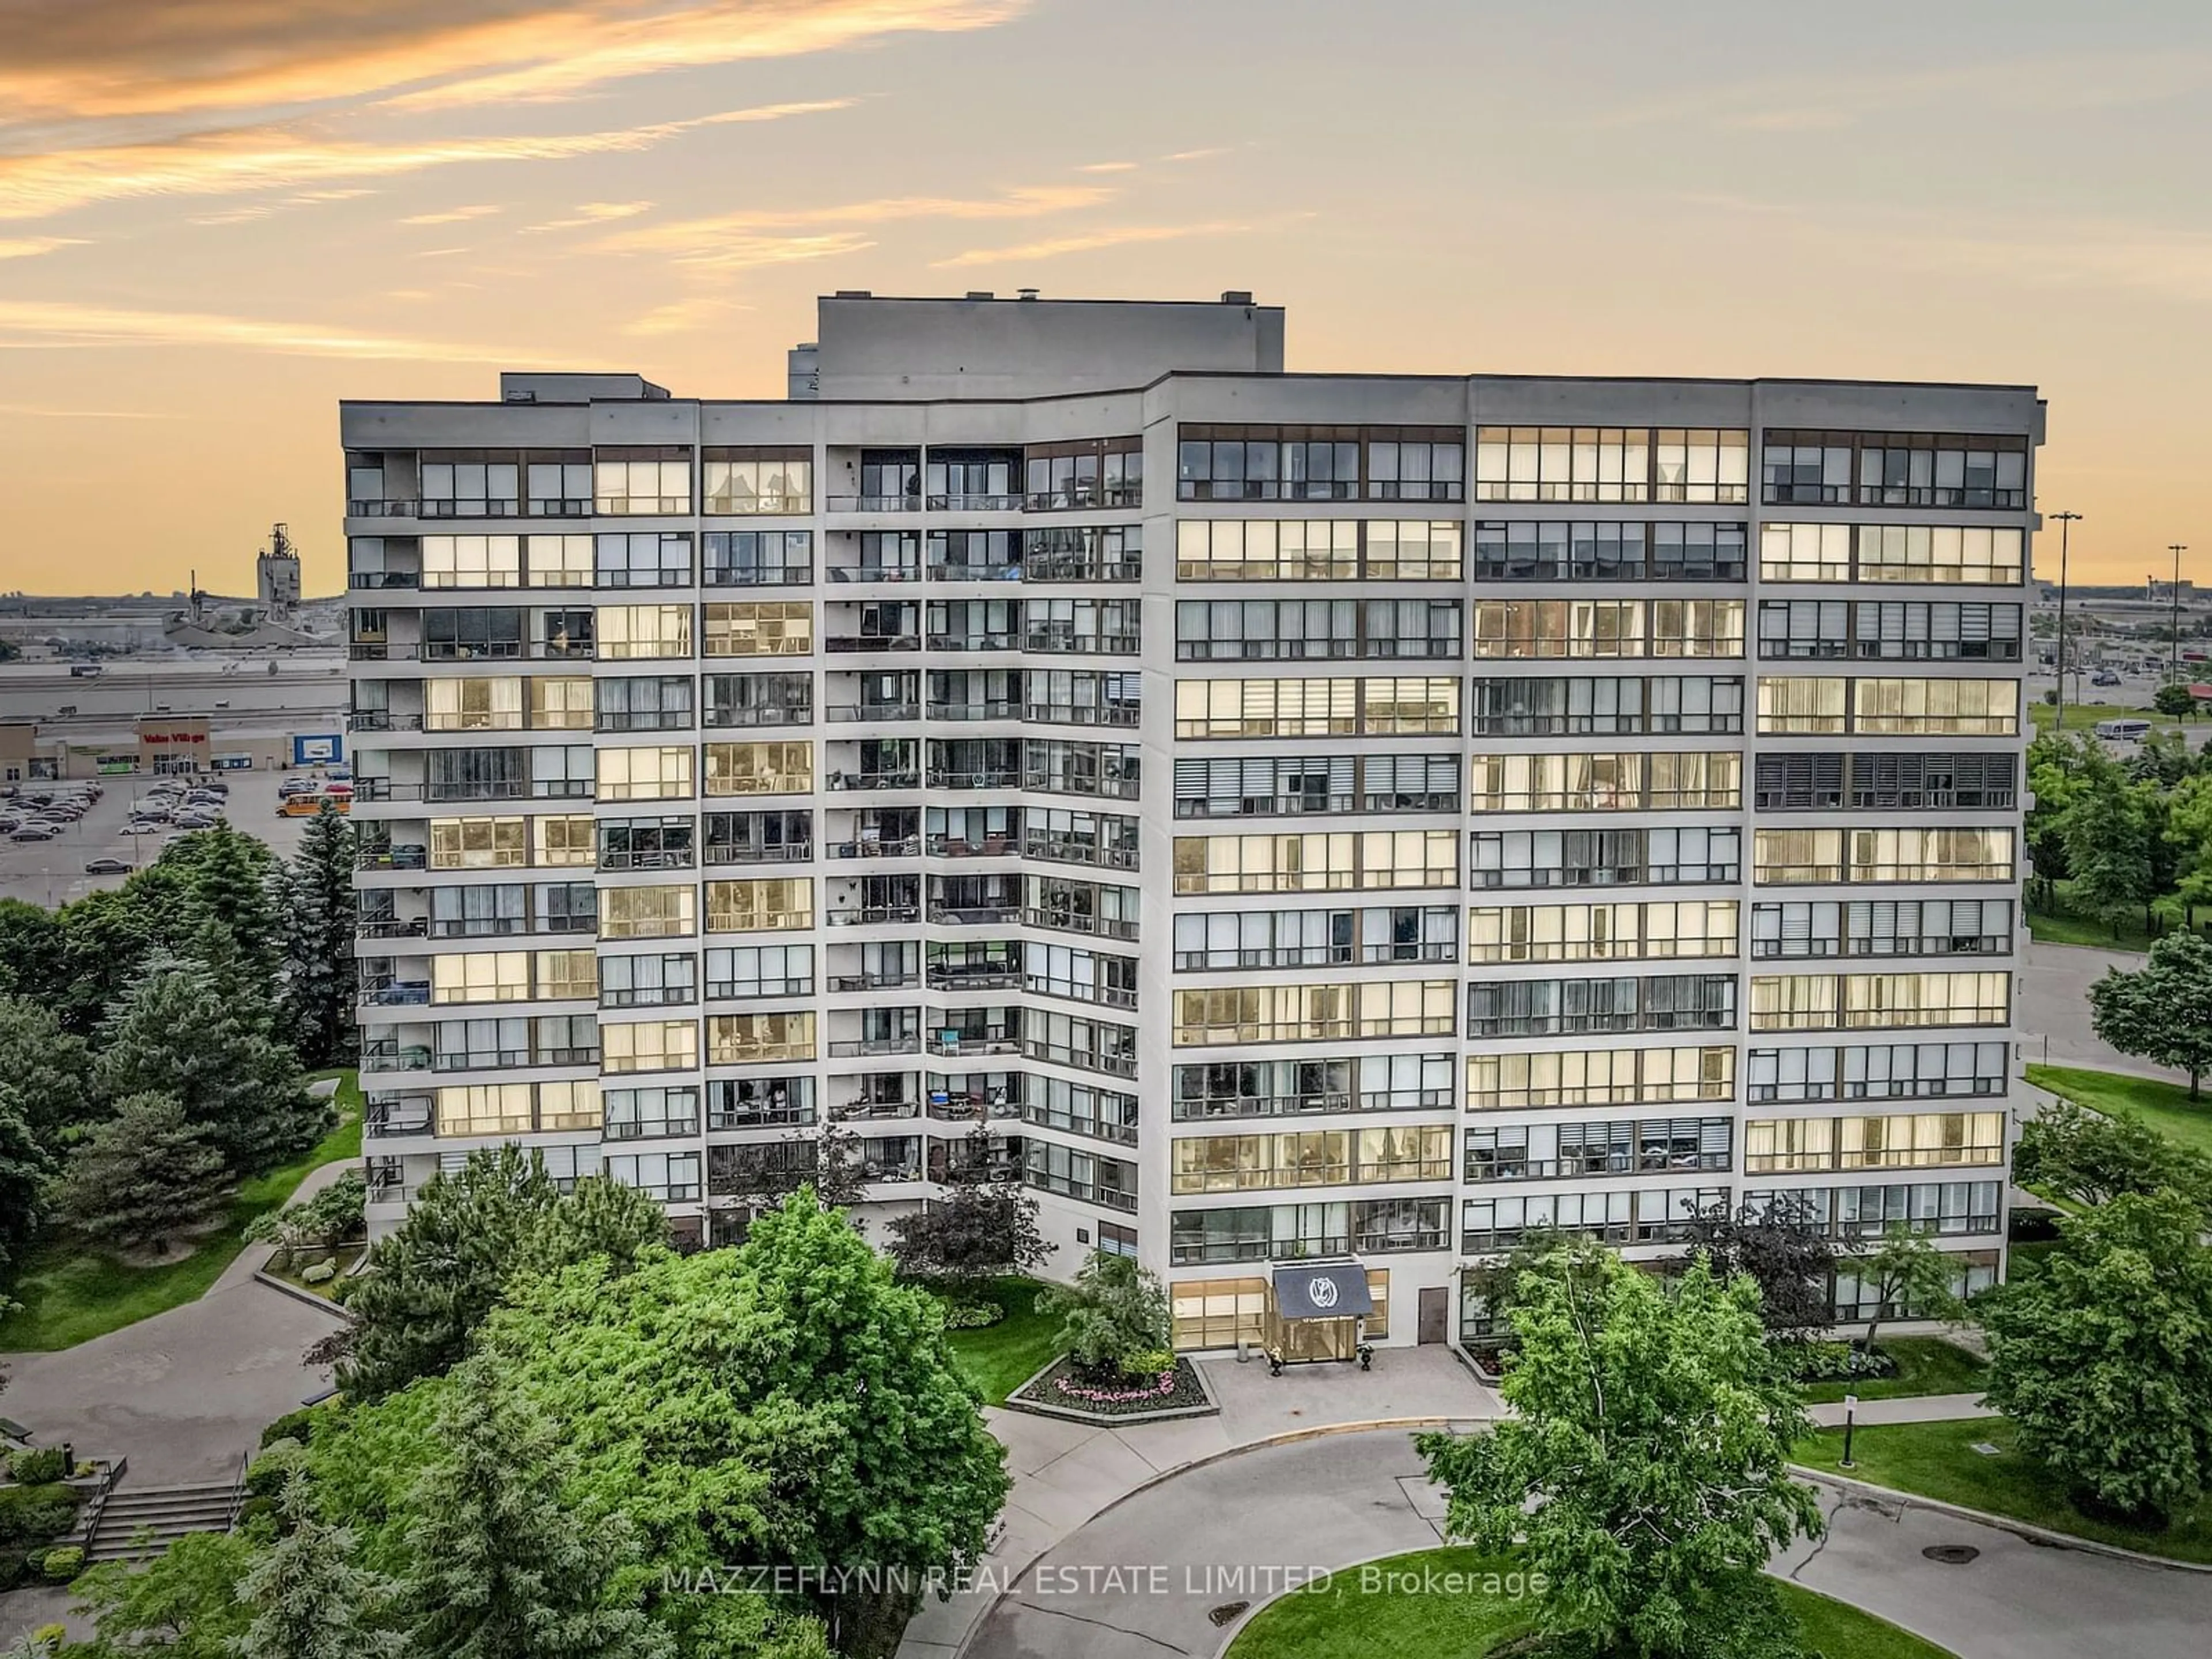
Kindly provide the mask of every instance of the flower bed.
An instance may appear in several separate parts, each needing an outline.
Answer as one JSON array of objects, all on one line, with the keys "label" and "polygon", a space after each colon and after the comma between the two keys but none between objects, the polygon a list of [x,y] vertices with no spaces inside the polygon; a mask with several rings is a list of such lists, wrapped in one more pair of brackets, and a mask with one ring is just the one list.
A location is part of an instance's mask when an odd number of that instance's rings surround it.
[{"label": "flower bed", "polygon": [[1060,1356],[1008,1397],[1009,1407],[1085,1419],[1125,1419],[1208,1414],[1218,1410],[1200,1373],[1188,1360],[1177,1358],[1169,1369],[1124,1382],[1103,1382],[1080,1376],[1066,1355]]}]

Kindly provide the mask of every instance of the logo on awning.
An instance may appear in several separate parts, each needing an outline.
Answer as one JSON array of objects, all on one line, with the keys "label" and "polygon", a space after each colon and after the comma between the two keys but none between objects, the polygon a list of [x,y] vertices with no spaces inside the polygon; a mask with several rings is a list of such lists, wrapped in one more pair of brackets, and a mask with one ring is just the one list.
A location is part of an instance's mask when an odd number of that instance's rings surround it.
[{"label": "logo on awning", "polygon": [[1307,1294],[1311,1304],[1317,1309],[1333,1309],[1338,1302],[1338,1288],[1333,1279],[1317,1276],[1310,1279],[1307,1285]]}]

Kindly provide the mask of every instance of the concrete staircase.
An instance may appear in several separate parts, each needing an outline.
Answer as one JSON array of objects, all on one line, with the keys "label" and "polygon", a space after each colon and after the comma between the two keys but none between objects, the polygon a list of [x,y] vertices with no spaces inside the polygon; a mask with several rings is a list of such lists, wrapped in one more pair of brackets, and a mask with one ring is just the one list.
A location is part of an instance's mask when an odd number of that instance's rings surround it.
[{"label": "concrete staircase", "polygon": [[191,1532],[227,1532],[234,1520],[241,1494],[240,1484],[235,1480],[206,1484],[116,1489],[110,1493],[97,1516],[87,1548],[87,1563],[140,1559],[161,1553],[174,1539]]}]

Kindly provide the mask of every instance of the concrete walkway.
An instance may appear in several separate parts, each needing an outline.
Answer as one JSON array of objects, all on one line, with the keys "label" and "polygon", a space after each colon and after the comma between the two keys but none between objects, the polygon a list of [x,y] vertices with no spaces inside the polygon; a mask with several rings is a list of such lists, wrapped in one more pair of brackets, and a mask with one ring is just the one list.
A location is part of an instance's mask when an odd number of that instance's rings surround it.
[{"label": "concrete walkway", "polygon": [[[1239,1604],[1261,1605],[1287,1583],[1438,1542],[1444,1505],[1404,1431],[1368,1431],[1252,1449],[1209,1462],[1139,1492],[1062,1539],[987,1613],[967,1651],[976,1659],[1149,1659],[1218,1655],[1234,1634]],[[2205,1578],[2070,1550],[2033,1546],[2011,1534],[1915,1508],[1897,1510],[1823,1490],[1828,1535],[1777,1559],[1775,1572],[1879,1614],[1972,1659],[2078,1659],[2084,1654],[2125,1655],[2130,1659],[2202,1659],[2212,1587]],[[1922,1555],[1927,1547],[1962,1544],[1978,1553],[1968,1565],[1942,1565]]]},{"label": "concrete walkway", "polygon": [[2118,1053],[2096,1037],[2092,1024],[2087,990],[2109,970],[2136,971],[2146,960],[2141,953],[2030,941],[2024,941],[2018,1021],[2020,1056],[2027,1063],[2095,1069],[2186,1085],[2186,1076]]},{"label": "concrete walkway", "polygon": [[[1979,1394],[1954,1394],[1859,1401],[1854,1417],[1858,1426],[1964,1420],[1999,1415],[1995,1410],[1982,1405]],[[1817,1425],[1828,1428],[1842,1427],[1846,1408],[1839,1403],[1811,1406],[1807,1413]]]},{"label": "concrete walkway", "polygon": [[[1295,1366],[1273,1379],[1263,1363],[1221,1358],[1198,1362],[1221,1406],[1220,1415],[1106,1428],[996,1409],[985,1413],[993,1434],[1005,1445],[1014,1486],[978,1588],[926,1606],[908,1626],[898,1651],[901,1659],[945,1659],[960,1650],[1005,1583],[1133,1492],[1168,1474],[1283,1437],[1332,1433],[1351,1426],[1403,1420],[1400,1441],[1415,1423],[1474,1423],[1501,1415],[1499,1399],[1441,1346],[1380,1349],[1370,1373],[1337,1364]],[[1201,1534],[1212,1534],[1220,1516],[1190,1522]],[[1077,1651],[1048,1643],[1039,1652]]]}]

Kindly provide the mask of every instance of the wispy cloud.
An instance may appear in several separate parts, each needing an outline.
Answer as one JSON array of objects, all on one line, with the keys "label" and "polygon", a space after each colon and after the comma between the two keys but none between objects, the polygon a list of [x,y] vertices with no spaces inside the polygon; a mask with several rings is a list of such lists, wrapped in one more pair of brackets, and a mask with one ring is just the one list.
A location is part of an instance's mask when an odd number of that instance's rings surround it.
[{"label": "wispy cloud", "polygon": [[1218,146],[1188,149],[1168,154],[1159,158],[1162,161],[1172,163],[1184,163],[1210,159],[1229,154],[1229,147]]},{"label": "wispy cloud", "polygon": [[498,204],[474,204],[444,210],[404,216],[397,222],[408,226],[434,226],[461,222],[496,215],[503,210]]},{"label": "wispy cloud", "polygon": [[675,121],[582,134],[436,139],[378,143],[325,140],[258,127],[172,143],[0,157],[0,220],[43,217],[99,203],[145,197],[241,193],[301,186],[321,181],[398,176],[442,167],[478,163],[550,161],[607,153],[648,149],[680,133],[719,125],[765,121],[844,107],[851,100],[836,100],[751,107]]},{"label": "wispy cloud", "polygon": [[0,239],[0,261],[39,257],[67,246],[86,245],[85,239],[47,236]]},{"label": "wispy cloud", "polygon": [[188,222],[197,226],[219,226],[265,219],[284,210],[358,198],[377,193],[368,187],[301,191],[277,200],[265,200],[247,204],[224,211],[190,216]]},{"label": "wispy cloud", "polygon": [[1015,261],[1033,261],[1124,245],[1151,243],[1200,236],[1238,234],[1255,228],[1247,222],[1211,222],[1185,225],[1155,225],[1113,228],[1004,247],[968,250],[948,258],[931,262],[933,269],[952,269]]},{"label": "wispy cloud", "polygon": [[0,105],[28,119],[137,118],[270,110],[373,98],[415,108],[575,95],[601,85],[660,71],[836,50],[901,33],[955,33],[994,27],[1023,12],[1024,0],[72,0],[69,5],[10,5],[0,68]]},{"label": "wispy cloud", "polygon": [[29,343],[85,347],[122,346],[218,347],[260,350],[286,355],[357,360],[392,359],[517,366],[545,361],[542,351],[386,334],[337,325],[252,319],[206,313],[145,311],[83,302],[0,300],[0,345]]},{"label": "wispy cloud", "polygon": [[580,204],[573,210],[572,216],[525,227],[525,234],[536,234],[563,229],[592,227],[636,216],[650,210],[654,204],[652,201],[641,200],[618,203],[590,203]]},{"label": "wispy cloud", "polygon": [[1114,199],[1118,193],[1109,186],[1085,185],[1050,185],[1015,188],[999,197],[984,198],[888,198],[808,209],[746,210],[710,217],[635,227],[612,234],[590,245],[593,252],[665,254],[676,264],[720,269],[734,257],[747,264],[763,240],[836,239],[777,239],[767,234],[806,228],[870,226],[898,221],[981,221],[1026,219],[1093,207]]},{"label": "wispy cloud", "polygon": [[1124,161],[1110,161],[1082,165],[1074,169],[1080,173],[1093,174],[1115,173],[1133,171],[1138,167],[1137,162]]},{"label": "wispy cloud", "polygon": [[623,325],[621,332],[633,337],[654,337],[693,332],[715,323],[732,311],[751,309],[720,295],[699,295],[662,305]]}]

